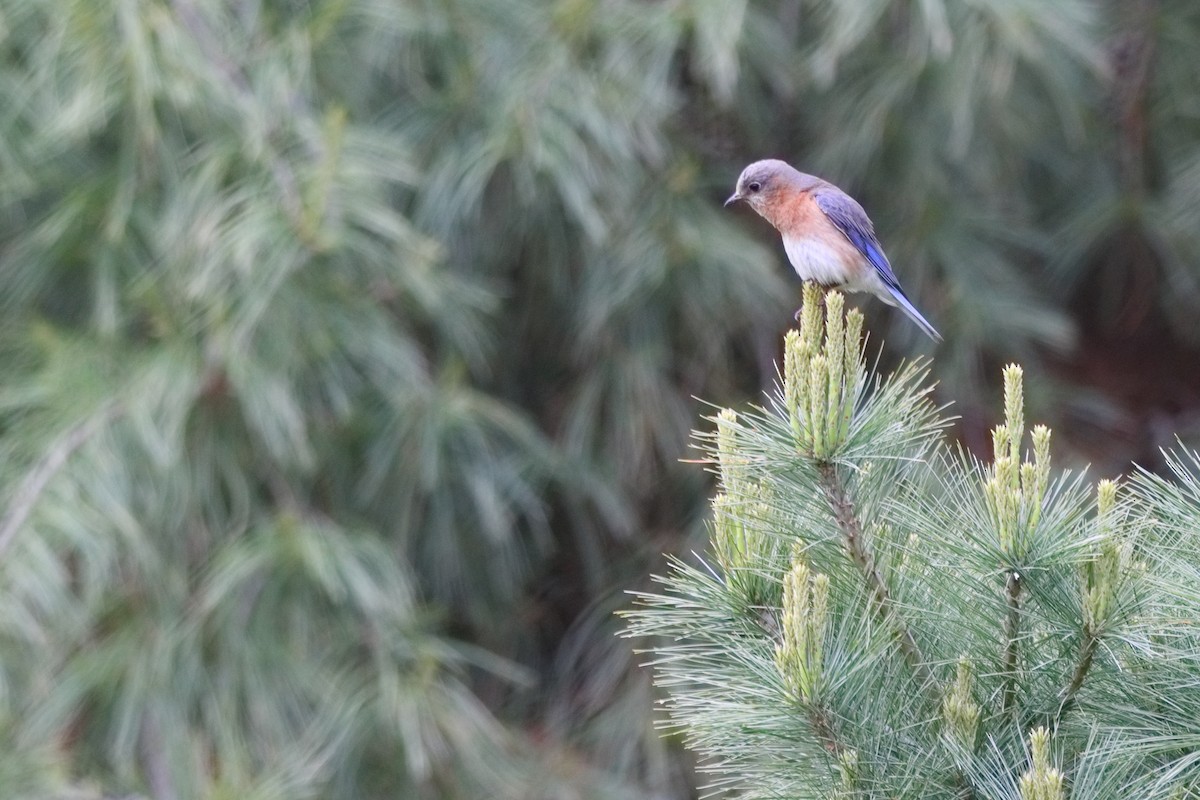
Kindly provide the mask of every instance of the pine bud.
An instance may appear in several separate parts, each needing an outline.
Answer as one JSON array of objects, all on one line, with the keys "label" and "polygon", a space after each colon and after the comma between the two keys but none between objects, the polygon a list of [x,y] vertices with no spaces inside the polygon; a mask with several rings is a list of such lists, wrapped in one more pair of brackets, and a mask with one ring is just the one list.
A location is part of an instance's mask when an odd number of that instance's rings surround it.
[{"label": "pine bud", "polygon": [[808,543],[800,536],[796,536],[793,540],[790,550],[790,562],[794,562],[802,560],[808,547]]},{"label": "pine bud", "polygon": [[1011,555],[1016,553],[1016,536],[1019,520],[1021,500],[1017,464],[1007,455],[997,456],[993,469],[993,475],[985,485],[985,493],[996,526],[1001,550]]},{"label": "pine bud", "polygon": [[1046,425],[1036,425],[1033,429],[1031,436],[1033,442],[1034,456],[1034,464],[1038,466],[1042,481],[1041,491],[1044,495],[1046,482],[1048,478],[1050,466],[1050,449],[1051,431]]},{"label": "pine bud", "polygon": [[826,297],[826,332],[825,355],[828,374],[828,396],[826,413],[823,421],[826,428],[826,439],[831,449],[841,443],[841,427],[846,343],[845,339],[844,298],[840,292],[829,292]]},{"label": "pine bud", "polygon": [[1027,461],[1020,465],[1020,491],[1022,498],[1031,502],[1037,499],[1038,472],[1037,467],[1034,463]]},{"label": "pine bud", "polygon": [[717,452],[722,484],[729,493],[735,495],[739,494],[744,473],[744,458],[738,454],[737,432],[738,426],[736,412],[731,409],[722,409],[716,417],[717,427]]},{"label": "pine bud", "polygon": [[732,580],[735,573],[750,564],[750,544],[745,522],[736,513],[733,502],[726,493],[720,493],[713,498],[714,524],[713,546],[718,561],[725,575],[727,584]]},{"label": "pine bud", "polygon": [[828,372],[826,359],[822,353],[811,357],[809,364],[809,373],[810,403],[808,418],[808,429],[811,437],[810,452],[812,456],[819,459],[827,456],[825,429],[825,413],[827,401]]},{"label": "pine bud", "polygon": [[993,460],[1009,455],[1010,447],[1009,435],[1007,426],[1003,424],[999,424],[992,430],[993,444]]},{"label": "pine bud", "polygon": [[782,642],[776,648],[776,664],[791,694],[802,699],[806,698],[806,681],[804,675],[804,656],[807,646],[809,607],[809,596],[808,585],[810,570],[804,562],[798,560],[784,577],[782,608]]},{"label": "pine bud", "polygon": [[847,321],[844,352],[844,364],[845,386],[843,394],[842,413],[839,434],[839,440],[844,441],[849,434],[850,425],[862,376],[860,357],[861,338],[864,319],[860,311],[853,309],[845,316]]},{"label": "pine bud", "polygon": [[820,676],[823,671],[823,647],[828,615],[828,604],[830,583],[827,574],[816,574],[812,582],[812,596],[808,635],[808,661],[807,666],[809,674],[813,676]]},{"label": "pine bud", "polygon": [[799,332],[792,329],[785,336],[784,361],[784,391],[785,405],[796,443],[800,443],[803,436],[802,418],[806,415],[808,404],[808,376],[807,363],[811,354],[805,351]]},{"label": "pine bud", "polygon": [[858,750],[847,748],[841,751],[838,757],[838,768],[842,779],[843,789],[848,790],[852,790],[856,788],[858,782],[859,772],[859,759],[857,751]]},{"label": "pine bud", "polygon": [[973,750],[980,716],[980,708],[972,699],[972,675],[970,661],[963,655],[958,663],[955,683],[943,700],[942,711],[947,733],[961,746],[969,751]]},{"label": "pine bud", "polygon": [[822,290],[812,281],[804,283],[801,316],[800,338],[805,349],[810,353],[815,353],[819,351],[823,332],[821,324],[821,300]]},{"label": "pine bud", "polygon": [[1004,395],[1005,419],[1008,435],[1010,448],[1008,454],[1014,463],[1020,463],[1020,444],[1024,435],[1023,378],[1023,370],[1019,365],[1011,364],[1004,369]]},{"label": "pine bud", "polygon": [[1049,748],[1050,738],[1049,731],[1043,727],[1039,727],[1030,733],[1031,761],[1031,768],[1019,778],[1019,787],[1021,800],[1063,800],[1063,772],[1051,767]]},{"label": "pine bud", "polygon": [[1115,507],[1118,484],[1112,480],[1101,480],[1097,486],[1098,517],[1102,520],[1110,514]]},{"label": "pine bud", "polygon": [[1110,518],[1115,508],[1117,485],[1113,480],[1100,481],[1097,488],[1098,508],[1096,524],[1099,541],[1098,549],[1092,559],[1084,565],[1082,575],[1082,594],[1083,618],[1085,629],[1093,636],[1101,629],[1108,618],[1121,581],[1131,569],[1132,549],[1130,542],[1120,540],[1114,533]]},{"label": "pine bud", "polygon": [[801,702],[812,703],[815,698],[823,668],[823,640],[827,623],[829,583],[826,575],[813,576],[804,561],[796,561],[783,579],[782,642],[776,648],[775,658],[777,667],[791,695]]},{"label": "pine bud", "polygon": [[1018,475],[1019,471],[1018,462],[1007,455],[995,458],[995,471],[999,486],[1011,500],[1015,501],[1019,491],[1019,482]]},{"label": "pine bud", "polygon": [[860,348],[864,319],[863,314],[857,309],[851,309],[846,315],[846,324],[845,371],[847,375],[857,374],[860,363]]}]

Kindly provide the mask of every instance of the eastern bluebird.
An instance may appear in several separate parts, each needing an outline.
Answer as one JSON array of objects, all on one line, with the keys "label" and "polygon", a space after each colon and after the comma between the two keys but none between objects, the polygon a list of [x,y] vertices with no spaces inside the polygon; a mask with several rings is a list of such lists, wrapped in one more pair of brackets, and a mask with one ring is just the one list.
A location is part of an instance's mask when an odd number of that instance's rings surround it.
[{"label": "eastern bluebird", "polygon": [[725,202],[725,206],[742,199],[780,232],[788,259],[800,277],[826,287],[836,287],[849,291],[870,291],[890,306],[898,306],[931,338],[941,342],[941,335],[917,310],[905,295],[873,230],[873,224],[860,204],[836,186],[818,177],[800,172],[783,161],[771,159],[754,162],[745,168],[738,179],[735,193]]}]

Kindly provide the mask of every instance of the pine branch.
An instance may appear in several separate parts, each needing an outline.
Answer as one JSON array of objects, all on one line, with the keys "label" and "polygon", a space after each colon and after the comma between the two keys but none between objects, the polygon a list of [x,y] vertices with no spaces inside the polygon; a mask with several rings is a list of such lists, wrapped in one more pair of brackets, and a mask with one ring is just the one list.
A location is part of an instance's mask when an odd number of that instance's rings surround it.
[{"label": "pine branch", "polygon": [[68,431],[49,449],[35,467],[27,475],[14,494],[6,514],[0,521],[0,555],[6,551],[34,509],[41,495],[53,477],[62,469],[73,454],[102,430],[111,421],[125,412],[124,404],[117,402],[106,406]]},{"label": "pine branch", "polygon": [[1054,721],[1056,727],[1073,708],[1077,700],[1077,696],[1089,672],[1101,638],[1089,629],[1085,629],[1083,641],[1080,646],[1078,658],[1070,682],[1060,693],[1060,701],[1058,710]]},{"label": "pine branch", "polygon": [[[876,564],[874,554],[866,544],[860,522],[835,466],[826,462],[819,465],[820,485],[846,543],[847,552],[862,574],[874,599],[881,618],[893,629],[902,653],[933,707],[939,707],[941,698],[937,683],[907,624],[896,607],[890,591]],[[842,752],[830,727],[827,740],[821,724],[827,721],[818,717],[815,709],[810,711],[810,721],[816,733],[831,753],[840,756]],[[972,800],[977,796],[967,776],[956,768],[954,778],[958,789],[957,796],[963,800]]]},{"label": "pine branch", "polygon": [[1115,511],[1117,490],[1117,482],[1109,480],[1100,482],[1097,487],[1097,504],[1096,525],[1101,540],[1098,550],[1082,572],[1083,582],[1081,586],[1083,606],[1082,638],[1076,663],[1071,679],[1059,694],[1060,702],[1054,721],[1055,727],[1074,706],[1078,693],[1089,672],[1104,629],[1116,599],[1117,585],[1130,571],[1131,542],[1122,542],[1115,532],[1118,518]]},{"label": "pine branch", "polygon": [[860,571],[873,597],[880,616],[893,630],[902,653],[917,679],[936,706],[940,701],[935,679],[908,626],[896,607],[890,591],[876,565],[874,554],[866,544],[859,519],[836,468],[832,463],[824,462],[819,465],[819,483],[845,541],[847,552]]},{"label": "pine branch", "polygon": [[155,800],[178,800],[180,795],[175,786],[170,763],[164,745],[164,740],[156,713],[150,712],[143,716],[139,739],[140,754],[144,764],[143,769],[150,792]]},{"label": "pine branch", "polygon": [[[250,80],[242,66],[229,56],[218,35],[205,20],[200,10],[192,0],[171,0],[171,5],[182,26],[190,35],[203,56],[216,70],[227,86],[245,106],[252,107],[259,104]],[[299,178],[286,160],[272,146],[267,153],[268,167],[279,191],[279,196],[287,218],[301,242],[313,250],[319,249],[311,226],[306,222]],[[291,111],[306,114],[309,108],[298,91],[290,97]],[[281,132],[282,125],[273,119],[267,126],[267,141],[273,144]],[[310,157],[317,158],[317,153],[310,153]]]},{"label": "pine branch", "polygon": [[1021,582],[1019,573],[1014,570],[1009,572],[1006,584],[1006,614],[1004,626],[1004,644],[1003,667],[1004,682],[1002,708],[1003,712],[1009,712],[1014,706],[1016,695],[1016,673],[1018,661],[1018,638],[1020,630],[1020,604]]},{"label": "pine branch", "polygon": [[847,746],[840,741],[833,726],[833,720],[829,709],[825,704],[818,701],[807,705],[807,716],[814,733],[825,750],[835,757],[839,757],[848,750]]}]

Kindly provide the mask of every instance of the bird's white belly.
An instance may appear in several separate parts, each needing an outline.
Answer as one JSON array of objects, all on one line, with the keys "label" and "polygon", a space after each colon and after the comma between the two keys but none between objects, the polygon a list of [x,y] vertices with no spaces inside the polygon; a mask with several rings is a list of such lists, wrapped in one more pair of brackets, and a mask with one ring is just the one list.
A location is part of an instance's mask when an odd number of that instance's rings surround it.
[{"label": "bird's white belly", "polygon": [[797,238],[784,236],[783,241],[785,251],[791,264],[801,279],[814,281],[819,284],[827,286],[844,284],[849,282],[851,274],[841,253],[821,240],[814,238]]},{"label": "bird's white belly", "polygon": [[783,240],[785,251],[792,266],[802,280],[810,280],[824,286],[838,286],[848,291],[879,293],[883,287],[873,269],[863,269],[862,257],[851,259],[842,251],[817,238],[800,238],[784,236]]}]

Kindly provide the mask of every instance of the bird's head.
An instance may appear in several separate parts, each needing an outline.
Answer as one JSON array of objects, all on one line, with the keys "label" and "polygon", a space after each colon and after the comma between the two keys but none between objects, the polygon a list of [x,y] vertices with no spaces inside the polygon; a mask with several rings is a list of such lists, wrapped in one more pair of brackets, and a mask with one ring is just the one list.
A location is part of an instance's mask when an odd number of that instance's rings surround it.
[{"label": "bird's head", "polygon": [[769,159],[755,162],[746,167],[738,178],[734,193],[724,202],[726,207],[738,201],[745,201],[756,211],[762,215],[764,207],[782,190],[793,182],[793,177],[798,172],[784,161]]}]

